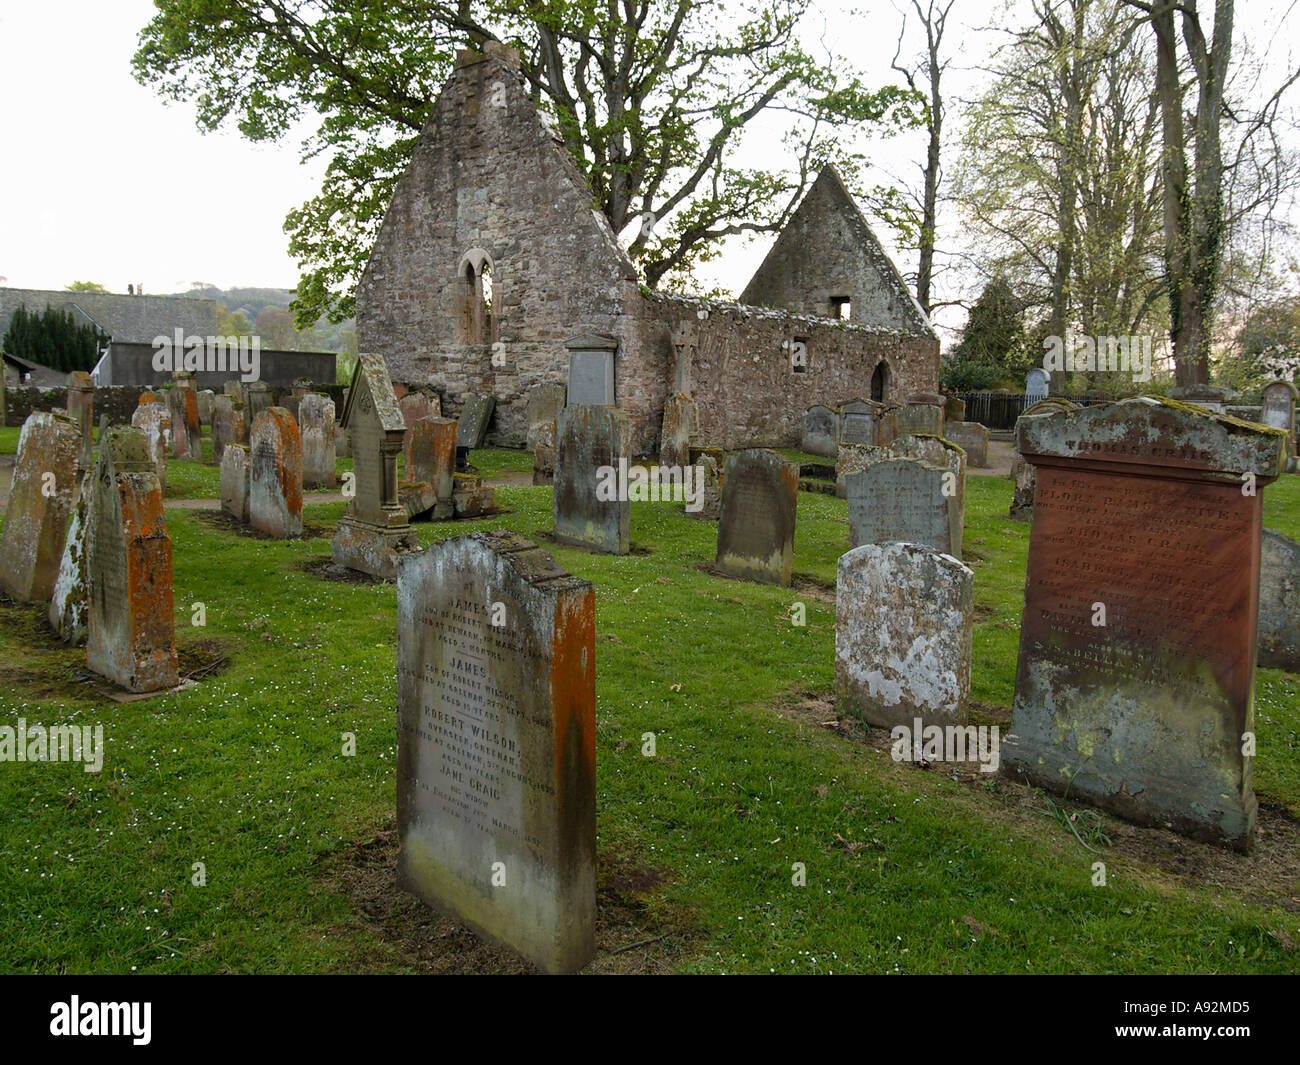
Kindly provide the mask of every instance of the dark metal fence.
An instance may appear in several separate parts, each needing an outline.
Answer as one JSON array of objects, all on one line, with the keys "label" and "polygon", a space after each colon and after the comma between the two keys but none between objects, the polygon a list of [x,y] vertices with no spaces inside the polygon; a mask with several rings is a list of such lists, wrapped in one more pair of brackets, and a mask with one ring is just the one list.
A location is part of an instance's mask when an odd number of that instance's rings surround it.
[{"label": "dark metal fence", "polygon": [[992,392],[970,392],[951,394],[965,402],[965,420],[978,423],[991,430],[1010,430],[1014,428],[1017,419],[1027,406],[1026,395],[1022,393]]}]

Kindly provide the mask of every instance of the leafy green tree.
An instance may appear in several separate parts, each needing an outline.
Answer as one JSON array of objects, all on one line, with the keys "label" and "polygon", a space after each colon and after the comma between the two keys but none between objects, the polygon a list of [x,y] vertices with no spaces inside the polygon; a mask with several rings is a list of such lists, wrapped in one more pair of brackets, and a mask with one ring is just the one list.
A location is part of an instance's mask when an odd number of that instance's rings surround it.
[{"label": "leafy green tree", "polygon": [[[137,79],[171,98],[195,102],[200,127],[211,130],[232,122],[250,140],[278,140],[300,120],[319,115],[320,124],[304,144],[305,155],[331,157],[320,192],[287,216],[285,227],[303,272],[294,303],[300,329],[327,313],[336,322],[353,312],[353,290],[397,181],[460,48],[501,40],[519,50],[526,87],[539,107],[552,118],[612,228],[629,239],[629,251],[650,286],[678,281],[717,253],[719,241],[730,235],[780,230],[823,164],[833,161],[853,183],[862,161],[838,147],[840,130],[874,123],[886,134],[921,122],[925,104],[916,92],[896,85],[869,90],[843,60],[816,57],[801,44],[799,29],[813,0],[531,0],[386,0],[377,3],[354,0],[156,0],[159,11],[143,30],[133,66]],[[780,115],[787,124],[785,165],[740,166],[736,150],[751,122]]]},{"label": "leafy green tree", "polygon": [[1,350],[62,372],[91,371],[98,361],[103,344],[107,343],[108,337],[88,323],[80,321],[70,312],[46,307],[44,312],[33,314],[20,304],[12,314],[6,334],[0,344]]},{"label": "leafy green tree", "polygon": [[78,291],[105,293],[109,291],[105,286],[97,282],[85,281],[75,281],[64,287],[68,291]]},{"label": "leafy green tree", "polygon": [[1001,278],[995,278],[988,283],[971,309],[960,339],[947,354],[942,362],[940,386],[943,390],[968,391],[1014,385],[1036,361],[1027,343],[1023,303],[1016,298],[1009,284]]}]

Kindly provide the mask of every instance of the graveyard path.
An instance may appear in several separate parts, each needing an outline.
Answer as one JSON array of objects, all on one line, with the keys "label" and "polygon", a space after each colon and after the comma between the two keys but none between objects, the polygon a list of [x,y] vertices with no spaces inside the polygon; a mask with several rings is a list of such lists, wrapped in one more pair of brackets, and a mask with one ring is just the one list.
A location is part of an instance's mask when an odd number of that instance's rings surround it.
[{"label": "graveyard path", "polygon": [[988,467],[981,469],[975,468],[968,465],[967,472],[968,476],[998,477],[1009,477],[1016,453],[1014,443],[1003,441],[989,440],[987,454]]}]

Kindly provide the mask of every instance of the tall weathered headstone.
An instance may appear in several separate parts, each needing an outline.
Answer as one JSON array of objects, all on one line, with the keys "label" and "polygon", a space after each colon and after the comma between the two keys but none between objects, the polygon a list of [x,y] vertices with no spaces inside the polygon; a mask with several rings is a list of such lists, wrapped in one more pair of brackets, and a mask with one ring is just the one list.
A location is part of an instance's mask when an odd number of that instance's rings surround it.
[{"label": "tall weathered headstone", "polygon": [[585,966],[595,954],[595,726],[595,599],[593,586],[568,574],[533,543],[505,531],[453,538],[402,560],[398,577],[398,724],[397,795],[399,884],[428,904],[551,972],[573,972]]},{"label": "tall weathered headstone", "polygon": [[571,406],[595,405],[602,406],[616,406],[615,375],[615,364],[618,342],[613,338],[583,334],[566,342],[569,355],[569,370],[567,390],[567,403]]},{"label": "tall weathered headstone", "polygon": [[59,570],[67,526],[77,492],[76,466],[82,439],[77,423],[62,412],[34,412],[24,421],[20,434],[3,530],[0,534],[0,590],[18,602],[44,602],[50,598]]},{"label": "tall weathered headstone", "polygon": [[202,456],[201,432],[199,428],[196,395],[192,388],[177,386],[167,391],[168,409],[171,425],[172,457],[179,459],[191,459],[201,462]]},{"label": "tall weathered headstone", "polygon": [[528,426],[525,444],[534,456],[533,485],[553,484],[554,474],[556,430],[559,413],[566,404],[567,391],[565,385],[554,382],[543,382],[530,390],[528,394],[527,413]]},{"label": "tall weathered headstone", "polygon": [[1259,616],[1259,629],[1257,639],[1257,664],[1262,667],[1282,669],[1293,673],[1300,672],[1300,543],[1283,534],[1265,529],[1262,535]]},{"label": "tall weathered headstone", "polygon": [[410,461],[409,452],[412,427],[419,420],[430,416],[441,417],[441,405],[439,397],[419,390],[408,392],[399,398],[398,402],[404,423],[407,427],[402,449],[404,464],[408,466]]},{"label": "tall weathered headstone", "polygon": [[[244,408],[244,420],[246,431],[251,432],[252,424],[258,414],[272,406],[273,396],[270,386],[265,382],[259,381],[247,382],[242,387],[243,391],[242,395]],[[241,439],[240,443],[247,442]]]},{"label": "tall weathered headstone", "polygon": [[214,406],[216,395],[210,388],[196,391],[196,404],[200,426],[208,426],[211,430],[213,421]]},{"label": "tall weathered headstone", "polygon": [[684,468],[689,465],[691,440],[696,422],[696,407],[690,397],[680,392],[668,395],[665,405],[661,429],[660,462],[662,466]]},{"label": "tall weathered headstone", "polygon": [[793,541],[796,521],[799,466],[766,449],[751,449],[729,456],[726,461],[715,564],[719,570],[732,575],[761,583],[789,586],[792,578]]},{"label": "tall weathered headstone", "polygon": [[1044,369],[1036,367],[1030,369],[1026,375],[1025,385],[1026,405],[1030,406],[1047,398],[1050,386],[1050,374]]},{"label": "tall weathered headstone", "polygon": [[823,405],[814,405],[803,412],[801,424],[801,450],[813,454],[831,457],[836,455],[840,433],[839,415],[837,411]]},{"label": "tall weathered headstone", "polygon": [[47,616],[50,625],[63,641],[71,645],[80,645],[86,641],[88,596],[86,553],[90,511],[95,485],[94,477],[89,472],[81,478],[77,502],[69,521],[57,577],[51,595]]},{"label": "tall weathered headstone", "polygon": [[971,671],[974,572],[951,556],[914,543],[889,542],[856,547],[839,558],[836,589],[836,709],[877,726],[911,725],[917,717],[926,725],[962,724],[966,721]]},{"label": "tall weathered headstone", "polygon": [[890,459],[845,476],[851,546],[892,541],[903,541],[924,545],[938,552],[960,558],[963,516],[957,476],[951,471],[909,459]]},{"label": "tall weathered headstone", "polygon": [[211,441],[214,459],[220,465],[226,446],[239,443],[245,438],[243,422],[243,407],[241,399],[224,394],[215,398],[212,419]]},{"label": "tall weathered headstone", "polygon": [[78,469],[87,471],[94,462],[93,421],[94,392],[95,388],[93,379],[90,374],[83,371],[74,371],[68,375],[66,383],[66,394],[67,414],[77,423],[81,438],[81,444],[78,456]]},{"label": "tall weathered headstone", "polygon": [[559,415],[553,503],[554,535],[561,542],[577,544],[608,553],[627,554],[630,546],[630,501],[626,492],[620,490],[621,473],[627,461],[625,446],[627,435],[626,416],[615,407],[596,405],[569,405]]},{"label": "tall weathered headstone", "polygon": [[1246,847],[1254,834],[1256,806],[1243,736],[1252,732],[1263,486],[1277,477],[1283,466],[1284,434],[1145,397],[1022,419],[1017,426],[1019,452],[1036,467],[1037,478],[1011,735],[1003,742],[1003,761],[1032,782],[1140,822],[1166,825],[1184,834]]},{"label": "tall weathered headstone", "polygon": [[491,395],[469,394],[465,398],[458,424],[458,445],[474,449],[483,446],[495,406],[495,398]]},{"label": "tall weathered headstone", "polygon": [[153,462],[155,473],[165,492],[167,465],[171,431],[171,420],[167,408],[157,395],[146,391],[139,398],[136,409],[132,416],[132,426],[140,429],[145,432]]},{"label": "tall weathered headstone", "polygon": [[398,495],[397,459],[406,429],[383,356],[372,353],[358,355],[341,420],[353,454],[354,494],[336,528],[330,553],[335,564],[389,579],[396,577],[399,556],[418,549],[418,542]]},{"label": "tall weathered headstone", "polygon": [[107,430],[101,437],[87,536],[87,667],[131,692],[150,692],[175,686],[179,677],[174,635],[174,610],[172,576],[172,547],[165,523],[162,490],[155,475],[147,439],[141,429],[121,427]]},{"label": "tall weathered headstone", "polygon": [[337,485],[335,449],[335,412],[333,399],[317,393],[309,393],[300,398],[298,422],[302,439],[304,485],[333,488]]},{"label": "tall weathered headstone", "polygon": [[455,420],[429,416],[408,425],[405,437],[407,450],[405,483],[400,491],[404,503],[418,494],[407,489],[418,489],[419,503],[405,506],[411,518],[431,511],[433,520],[444,520],[453,516],[453,496],[455,489],[455,469],[458,425]]},{"label": "tall weathered headstone", "polygon": [[1292,446],[1292,453],[1295,452],[1296,435],[1295,431],[1297,392],[1295,385],[1288,381],[1276,380],[1265,386],[1262,393],[1261,423],[1276,428],[1280,428],[1287,432]]},{"label": "tall weathered headstone", "polygon": [[231,443],[224,447],[220,470],[220,505],[222,511],[242,524],[249,524],[249,477],[250,473],[249,450],[246,445]]},{"label": "tall weathered headstone", "polygon": [[281,407],[271,407],[259,413],[250,430],[249,461],[249,525],[271,537],[285,539],[300,536],[302,532],[302,444],[297,424],[287,410]]},{"label": "tall weathered headstone", "polygon": [[988,468],[988,429],[978,423],[955,420],[945,422],[944,436],[947,440],[963,449],[967,455],[967,464],[974,468]]}]

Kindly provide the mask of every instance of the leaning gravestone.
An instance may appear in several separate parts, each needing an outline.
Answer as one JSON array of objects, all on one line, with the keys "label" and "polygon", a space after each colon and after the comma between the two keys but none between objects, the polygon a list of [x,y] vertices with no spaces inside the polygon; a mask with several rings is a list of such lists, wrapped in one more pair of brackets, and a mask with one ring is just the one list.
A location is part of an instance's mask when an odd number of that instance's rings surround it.
[{"label": "leaning gravestone", "polygon": [[249,455],[248,446],[232,443],[225,446],[223,453],[220,471],[220,505],[223,512],[242,524],[249,524]]},{"label": "leaning gravestone", "polygon": [[333,399],[317,393],[309,393],[299,399],[299,415],[298,419],[302,441],[303,478],[304,485],[333,488],[337,485],[335,447],[335,412]]},{"label": "leaning gravestone", "polygon": [[77,491],[76,466],[82,440],[77,423],[62,412],[34,412],[24,421],[20,434],[3,530],[0,534],[0,589],[17,602],[44,602],[50,598],[59,570],[67,526]]},{"label": "leaning gravestone", "polygon": [[683,469],[690,464],[690,445],[696,423],[696,407],[690,397],[680,392],[668,395],[665,405],[661,429],[660,460],[661,466]]},{"label": "leaning gravestone", "polygon": [[1257,664],[1262,667],[1282,669],[1293,673],[1300,672],[1300,543],[1283,534],[1264,529],[1262,537],[1259,615],[1259,628],[1257,640]]},{"label": "leaning gravestone", "polygon": [[966,723],[972,652],[973,572],[955,558],[915,543],[890,542],[856,547],[839,558],[836,589],[836,704],[839,711],[878,726],[912,725],[917,717],[927,726]]},{"label": "leaning gravestone", "polygon": [[458,424],[458,445],[474,449],[482,447],[487,434],[487,430],[495,407],[495,398],[491,395],[470,394],[466,396]]},{"label": "leaning gravestone", "polygon": [[1280,475],[1286,435],[1154,398],[1146,397],[1019,420],[1018,451],[1035,466],[1037,477],[1011,734],[1003,741],[1003,761],[1034,784],[1090,802],[1137,822],[1164,825],[1196,838],[1248,846],[1254,833],[1256,805],[1243,737],[1253,731],[1262,487]]},{"label": "leaning gravestone", "polygon": [[570,575],[534,543],[501,530],[454,538],[401,561],[398,578],[398,750],[397,755],[398,883],[426,903],[550,972],[578,971],[594,957],[596,845],[595,796],[595,598],[593,585]]},{"label": "leaning gravestone", "polygon": [[607,553],[627,554],[630,546],[630,501],[620,482],[626,463],[627,418],[616,407],[595,405],[571,405],[561,411],[558,422],[555,476],[553,498],[554,536],[560,542],[576,544]]},{"label": "leaning gravestone", "polygon": [[908,459],[890,459],[845,477],[851,547],[894,540],[924,545],[938,552],[960,558],[963,520],[958,478],[952,471]]},{"label": "leaning gravestone", "polygon": [[302,444],[297,424],[287,410],[281,407],[272,407],[259,413],[250,430],[249,461],[249,525],[273,538],[286,539],[300,536],[302,532]]},{"label": "leaning gravestone", "polygon": [[155,394],[146,392],[139,397],[137,407],[132,416],[132,426],[140,429],[145,432],[154,466],[155,473],[165,492],[168,452],[170,443],[171,421],[167,409]]},{"label": "leaning gravestone", "polygon": [[945,438],[960,447],[966,452],[968,465],[974,468],[988,468],[988,429],[978,423],[955,420],[951,421],[945,420]]},{"label": "leaning gravestone", "polygon": [[162,489],[155,474],[146,435],[137,428],[115,428],[102,432],[87,537],[87,667],[131,692],[151,692],[175,686],[179,677],[174,635],[172,548],[165,522]]},{"label": "leaning gravestone", "polygon": [[88,470],[94,461],[93,427],[94,381],[90,374],[83,371],[74,371],[67,376],[66,387],[67,413],[78,425],[81,436],[81,445],[78,457],[78,470]]},{"label": "leaning gravestone", "polygon": [[1297,397],[1297,388],[1288,381],[1278,380],[1270,383],[1263,388],[1260,423],[1276,428],[1280,428],[1287,432],[1292,446],[1292,453],[1295,453],[1295,413]]},{"label": "leaning gravestone", "polygon": [[836,455],[840,431],[838,412],[823,405],[814,405],[803,412],[801,424],[801,451],[832,458]]},{"label": "leaning gravestone", "polygon": [[330,554],[336,564],[388,579],[396,577],[399,557],[417,549],[418,541],[398,496],[397,460],[406,430],[384,358],[371,352],[358,355],[341,420],[353,455],[354,493],[336,527]]},{"label": "leaning gravestone", "polygon": [[750,449],[730,456],[726,459],[715,564],[721,572],[761,583],[790,586],[792,574],[793,541],[796,521],[799,466],[766,449]]},{"label": "leaning gravestone", "polygon": [[563,383],[545,382],[531,389],[528,394],[526,447],[534,456],[533,485],[548,485],[553,483],[557,419],[566,404],[567,391]]}]

